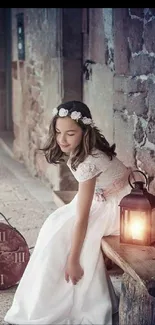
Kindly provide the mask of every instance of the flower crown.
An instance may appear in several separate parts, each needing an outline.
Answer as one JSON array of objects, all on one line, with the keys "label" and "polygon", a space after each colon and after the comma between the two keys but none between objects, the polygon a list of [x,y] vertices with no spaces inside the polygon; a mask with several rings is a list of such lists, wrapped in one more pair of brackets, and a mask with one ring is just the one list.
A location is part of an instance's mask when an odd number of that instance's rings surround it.
[{"label": "flower crown", "polygon": [[69,110],[64,108],[60,108],[60,110],[59,110],[56,108],[54,108],[52,113],[53,116],[57,115],[61,117],[63,117],[70,116],[71,118],[72,119],[77,121],[78,123],[79,118],[85,125],[89,125],[93,127],[94,123],[93,125],[93,120],[91,118],[83,117],[81,113],[82,112],[74,111],[70,114],[69,115]]}]

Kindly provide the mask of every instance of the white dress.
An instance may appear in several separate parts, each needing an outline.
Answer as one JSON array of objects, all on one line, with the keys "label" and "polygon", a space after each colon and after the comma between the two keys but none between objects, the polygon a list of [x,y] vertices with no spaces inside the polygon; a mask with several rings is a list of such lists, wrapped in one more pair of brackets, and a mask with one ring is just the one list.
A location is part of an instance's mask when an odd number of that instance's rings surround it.
[{"label": "white dress", "polygon": [[[11,308],[7,312],[4,319],[7,323],[25,325],[56,325],[64,324],[73,325],[86,324],[101,325],[112,325],[112,312],[118,311],[118,300],[115,295],[111,282],[105,268],[104,261],[100,247],[102,235],[119,235],[119,203],[122,197],[129,192],[128,178],[129,170],[115,156],[112,161],[103,153],[95,149],[94,151],[97,155],[94,157],[90,155],[80,164],[75,172],[71,170],[77,181],[80,182],[90,179],[98,174],[96,188],[90,211],[89,222],[87,231],[81,254],[80,263],[84,270],[84,277],[74,286],[71,281],[67,283],[64,275],[67,256],[69,252],[71,243],[71,237],[76,217],[76,210],[77,194],[71,203],[59,208],[48,217],[41,229],[35,247],[25,271],[15,293]],[[106,199],[103,195],[103,189],[111,188],[113,192]],[[71,169],[69,160],[67,165]]]}]

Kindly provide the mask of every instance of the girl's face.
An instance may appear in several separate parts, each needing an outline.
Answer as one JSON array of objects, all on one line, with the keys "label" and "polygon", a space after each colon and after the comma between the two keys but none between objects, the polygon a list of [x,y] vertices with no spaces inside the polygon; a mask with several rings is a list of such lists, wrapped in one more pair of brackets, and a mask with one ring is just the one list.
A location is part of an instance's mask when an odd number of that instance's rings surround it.
[{"label": "girl's face", "polygon": [[57,142],[60,147],[61,151],[65,153],[69,153],[73,152],[80,143],[82,139],[83,133],[81,128],[74,120],[69,117],[62,117],[64,118],[59,117],[58,119],[57,117],[55,128],[56,134],[56,138]]}]

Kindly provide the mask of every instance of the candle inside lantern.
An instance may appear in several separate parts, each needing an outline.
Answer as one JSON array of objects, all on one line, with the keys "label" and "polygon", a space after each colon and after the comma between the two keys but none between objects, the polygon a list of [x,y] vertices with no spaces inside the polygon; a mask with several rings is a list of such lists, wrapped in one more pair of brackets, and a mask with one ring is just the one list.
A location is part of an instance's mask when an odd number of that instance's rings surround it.
[{"label": "candle inside lantern", "polygon": [[139,215],[133,213],[130,219],[130,224],[129,229],[130,235],[133,240],[144,240],[146,233],[146,221],[145,214],[143,212],[139,212]]},{"label": "candle inside lantern", "polygon": [[132,239],[143,240],[145,235],[145,222],[141,220],[136,220],[132,222],[130,226],[130,230]]}]

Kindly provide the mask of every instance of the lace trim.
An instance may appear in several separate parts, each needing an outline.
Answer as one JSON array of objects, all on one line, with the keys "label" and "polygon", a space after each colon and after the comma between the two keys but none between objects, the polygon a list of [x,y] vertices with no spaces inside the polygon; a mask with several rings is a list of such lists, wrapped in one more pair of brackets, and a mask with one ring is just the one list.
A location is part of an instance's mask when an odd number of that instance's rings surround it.
[{"label": "lace trim", "polygon": [[91,153],[95,154],[95,156],[89,155],[84,162],[80,163],[76,171],[74,171],[71,169],[70,158],[67,163],[67,164],[77,181],[82,182],[90,179],[102,173],[107,168],[109,164],[109,159],[103,155],[105,154],[101,152],[100,151],[96,149]]},{"label": "lace trim", "polygon": [[77,176],[78,176],[79,181],[84,181],[92,178],[101,173],[101,169],[100,171],[99,169],[95,164],[91,164],[86,162],[82,164],[81,168],[79,168],[77,172],[78,172]]}]

